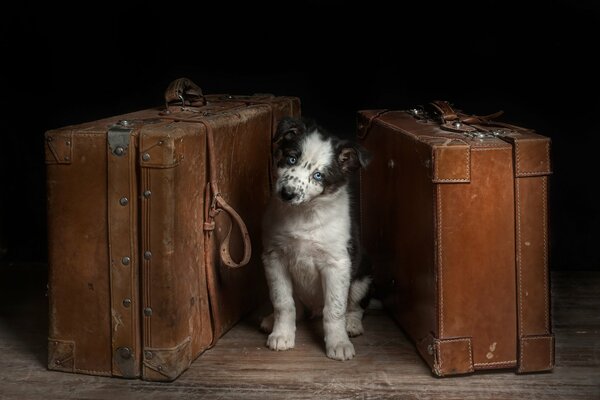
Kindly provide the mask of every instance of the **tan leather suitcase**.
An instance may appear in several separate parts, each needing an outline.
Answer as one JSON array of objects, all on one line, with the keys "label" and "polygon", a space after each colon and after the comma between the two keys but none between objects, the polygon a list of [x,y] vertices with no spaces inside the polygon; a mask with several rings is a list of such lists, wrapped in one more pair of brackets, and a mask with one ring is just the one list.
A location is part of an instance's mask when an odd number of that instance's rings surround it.
[{"label": "tan leather suitcase", "polygon": [[183,78],[173,82],[166,91],[166,106],[48,131],[46,137],[49,249],[49,331],[48,368],[61,371],[162,381],[172,381],[247,312],[266,299],[266,287],[260,261],[260,220],[269,195],[271,136],[280,117],[300,115],[300,102],[295,97],[206,95],[192,82]]},{"label": "tan leather suitcase", "polygon": [[373,155],[373,161],[361,176],[361,218],[363,241],[374,263],[376,285],[387,306],[436,376],[470,373],[477,370],[516,368],[518,372],[548,371],[554,367],[554,340],[551,331],[548,267],[548,176],[550,172],[550,139],[527,129],[494,121],[495,116],[479,117],[454,110],[447,102],[438,101],[425,108],[402,111],[361,111],[358,117],[358,134],[362,143]]}]

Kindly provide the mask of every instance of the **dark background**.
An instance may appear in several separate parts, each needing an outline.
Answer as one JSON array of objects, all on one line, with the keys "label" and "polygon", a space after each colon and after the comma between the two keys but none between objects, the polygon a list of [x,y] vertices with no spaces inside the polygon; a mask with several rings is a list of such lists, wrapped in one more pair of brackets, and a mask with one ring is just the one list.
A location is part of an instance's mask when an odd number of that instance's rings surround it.
[{"label": "dark background", "polygon": [[165,87],[173,79],[187,75],[208,93],[248,94],[262,92],[301,97],[304,115],[312,117],[335,134],[354,135],[356,110],[372,108],[402,109],[436,99],[446,99],[470,113],[484,114],[505,110],[503,121],[520,124],[552,138],[553,174],[550,187],[551,269],[600,269],[597,201],[592,192],[598,181],[599,133],[598,70],[600,16],[594,1],[564,1],[532,2],[483,1],[468,5],[459,3],[389,2],[371,1],[352,6],[340,1],[256,3],[209,5],[205,2],[148,4],[140,2],[118,4],[83,2],[79,5],[16,5],[14,12],[3,10],[0,43],[2,121],[0,125],[0,263],[42,263],[46,262],[45,188],[43,134],[49,129],[160,105]]}]

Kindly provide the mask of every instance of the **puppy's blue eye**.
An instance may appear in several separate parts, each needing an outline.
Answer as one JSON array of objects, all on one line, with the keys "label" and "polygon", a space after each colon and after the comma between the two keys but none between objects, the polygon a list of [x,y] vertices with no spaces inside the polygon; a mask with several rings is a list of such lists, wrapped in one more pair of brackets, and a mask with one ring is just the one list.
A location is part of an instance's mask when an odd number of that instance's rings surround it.
[{"label": "puppy's blue eye", "polygon": [[313,175],[313,179],[317,181],[321,181],[323,177],[321,173],[317,171]]},{"label": "puppy's blue eye", "polygon": [[287,158],[287,163],[290,165],[295,165],[297,161],[297,158],[292,156],[291,156]]}]

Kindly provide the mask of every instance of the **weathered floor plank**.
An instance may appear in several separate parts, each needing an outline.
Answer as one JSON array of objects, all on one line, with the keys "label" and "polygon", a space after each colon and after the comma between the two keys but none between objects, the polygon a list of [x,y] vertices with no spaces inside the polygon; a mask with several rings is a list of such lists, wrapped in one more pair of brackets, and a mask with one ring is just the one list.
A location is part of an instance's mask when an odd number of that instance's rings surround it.
[{"label": "weathered floor plank", "polygon": [[299,324],[295,349],[287,352],[272,352],[264,347],[266,335],[258,331],[252,318],[243,321],[223,337],[214,348],[206,352],[176,381],[168,384],[80,375],[49,371],[45,367],[47,320],[45,292],[45,270],[41,267],[0,268],[0,399],[188,399],[377,399],[381,398],[416,399],[600,399],[600,273],[583,272],[579,273],[556,272],[552,273],[553,305],[553,323],[556,336],[556,367],[553,373],[517,375],[510,371],[490,372],[442,379],[434,377],[396,324],[382,311],[370,310],[364,319],[366,335],[353,339],[358,354],[354,360],[342,363],[326,359],[318,320]]}]

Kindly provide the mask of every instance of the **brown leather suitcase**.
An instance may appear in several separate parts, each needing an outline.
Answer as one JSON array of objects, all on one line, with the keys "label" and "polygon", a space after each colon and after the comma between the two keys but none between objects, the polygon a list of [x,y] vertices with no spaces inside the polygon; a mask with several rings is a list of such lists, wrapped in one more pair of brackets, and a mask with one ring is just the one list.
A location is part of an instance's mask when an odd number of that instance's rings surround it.
[{"label": "brown leather suitcase", "polygon": [[260,261],[260,220],[269,195],[271,136],[280,117],[300,115],[300,103],[296,97],[211,95],[203,97],[201,89],[183,77],[173,82],[166,91],[166,106],[48,131],[46,137],[49,249],[49,335],[48,368],[61,371],[162,381],[172,381],[247,312],[266,299],[266,287]]},{"label": "brown leather suitcase", "polygon": [[373,161],[361,176],[361,218],[363,241],[374,262],[376,285],[386,305],[437,376],[469,373],[477,370],[516,368],[518,372],[548,371],[554,367],[554,340],[551,330],[548,265],[548,176],[550,172],[550,139],[528,129],[493,121],[497,114],[484,117],[468,115],[453,109],[447,102],[438,101],[425,108],[402,111],[359,111],[358,134],[362,143],[373,155]]}]

